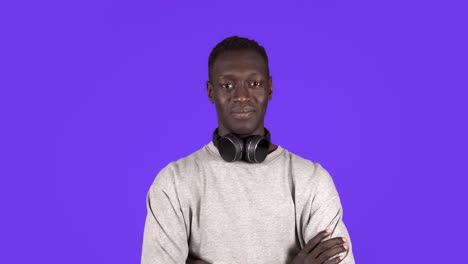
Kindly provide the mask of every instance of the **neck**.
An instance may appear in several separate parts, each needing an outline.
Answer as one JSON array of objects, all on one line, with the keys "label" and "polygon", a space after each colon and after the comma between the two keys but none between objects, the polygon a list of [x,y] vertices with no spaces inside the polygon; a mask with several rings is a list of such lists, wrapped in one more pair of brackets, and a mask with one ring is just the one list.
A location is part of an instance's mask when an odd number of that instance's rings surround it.
[{"label": "neck", "polygon": [[221,136],[225,136],[231,133],[233,133],[237,135],[242,138],[244,138],[253,135],[258,135],[265,136],[266,130],[266,129],[263,125],[259,127],[252,132],[244,134],[238,133],[234,131],[227,129],[221,125],[219,126],[218,127],[218,135]]}]

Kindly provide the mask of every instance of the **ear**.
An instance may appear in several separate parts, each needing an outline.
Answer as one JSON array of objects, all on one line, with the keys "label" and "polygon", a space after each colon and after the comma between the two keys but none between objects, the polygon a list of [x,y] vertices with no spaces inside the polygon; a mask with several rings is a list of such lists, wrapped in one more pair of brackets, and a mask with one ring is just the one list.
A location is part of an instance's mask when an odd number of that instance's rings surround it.
[{"label": "ear", "polygon": [[273,86],[272,83],[272,78],[270,75],[268,82],[268,100],[271,100],[272,98],[273,89],[272,91]]},{"label": "ear", "polygon": [[207,94],[209,99],[211,103],[214,103],[213,92],[213,87],[212,83],[208,80],[207,79],[206,84]]}]

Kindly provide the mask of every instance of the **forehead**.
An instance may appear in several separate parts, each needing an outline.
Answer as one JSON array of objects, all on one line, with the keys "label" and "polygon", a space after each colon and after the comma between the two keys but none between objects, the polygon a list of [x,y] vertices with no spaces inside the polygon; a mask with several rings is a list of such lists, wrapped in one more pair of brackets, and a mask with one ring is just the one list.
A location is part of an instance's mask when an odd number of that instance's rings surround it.
[{"label": "forehead", "polygon": [[225,52],[221,54],[217,57],[213,66],[213,77],[217,78],[221,77],[225,75],[236,75],[253,74],[255,73],[260,74],[267,75],[267,66],[263,57],[255,51],[249,50],[242,50],[240,51],[231,51]]}]

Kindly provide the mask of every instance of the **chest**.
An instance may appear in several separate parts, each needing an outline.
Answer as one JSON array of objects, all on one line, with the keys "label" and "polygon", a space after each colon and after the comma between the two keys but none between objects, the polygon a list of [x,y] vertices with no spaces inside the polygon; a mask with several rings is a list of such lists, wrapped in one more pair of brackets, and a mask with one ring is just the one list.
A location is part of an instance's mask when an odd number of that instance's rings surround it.
[{"label": "chest", "polygon": [[[250,253],[256,255],[260,249],[265,255],[286,254],[288,248],[294,247],[295,243],[296,223],[296,214],[287,173],[279,171],[273,174],[260,171],[238,170],[236,171],[219,171],[215,173],[207,173],[196,182],[192,183],[191,190],[192,195],[189,204],[189,221],[191,236],[191,248],[194,252],[198,252],[218,254],[223,253],[230,256],[243,252],[247,255]],[[273,252],[280,249],[278,253]]]}]

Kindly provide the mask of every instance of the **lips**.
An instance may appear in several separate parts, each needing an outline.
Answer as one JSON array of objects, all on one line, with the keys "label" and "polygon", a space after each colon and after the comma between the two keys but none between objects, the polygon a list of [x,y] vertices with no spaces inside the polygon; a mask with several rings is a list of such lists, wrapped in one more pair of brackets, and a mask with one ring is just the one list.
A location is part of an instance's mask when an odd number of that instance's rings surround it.
[{"label": "lips", "polygon": [[232,114],[232,115],[235,119],[240,120],[246,120],[251,118],[254,113],[255,112],[235,112],[233,113]]},{"label": "lips", "polygon": [[253,107],[249,106],[244,106],[246,107],[236,107],[231,110],[231,113],[237,113],[235,114],[245,113],[254,112],[257,110]]},{"label": "lips", "polygon": [[234,107],[231,111],[232,116],[236,119],[239,120],[245,120],[250,119],[256,110],[254,107],[249,106],[245,106],[243,107]]}]

